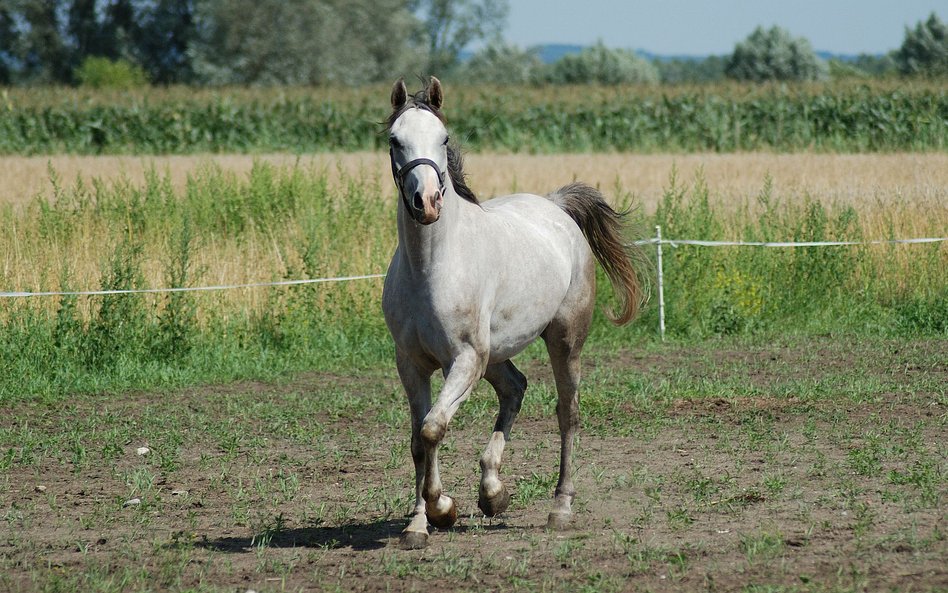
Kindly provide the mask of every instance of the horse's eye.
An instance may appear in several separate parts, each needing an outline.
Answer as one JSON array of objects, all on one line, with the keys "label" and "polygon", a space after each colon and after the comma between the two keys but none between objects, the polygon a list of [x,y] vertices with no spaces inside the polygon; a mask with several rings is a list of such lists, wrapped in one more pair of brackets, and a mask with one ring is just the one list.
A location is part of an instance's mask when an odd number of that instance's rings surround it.
[{"label": "horse's eye", "polygon": [[389,139],[390,145],[390,146],[394,148],[399,149],[402,147],[401,143],[396,137],[392,136],[391,135]]},{"label": "horse's eye", "polygon": [[446,137],[442,144],[442,145],[447,146],[448,143],[450,139],[449,135],[448,137]]}]

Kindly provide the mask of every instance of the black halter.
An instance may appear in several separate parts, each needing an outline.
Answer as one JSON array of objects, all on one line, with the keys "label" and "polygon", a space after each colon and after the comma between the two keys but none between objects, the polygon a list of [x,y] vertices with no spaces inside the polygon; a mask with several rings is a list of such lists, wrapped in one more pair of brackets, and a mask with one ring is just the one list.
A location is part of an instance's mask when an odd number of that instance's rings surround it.
[{"label": "black halter", "polygon": [[403,190],[404,178],[414,168],[421,165],[429,165],[434,169],[438,177],[439,185],[439,190],[443,193],[445,186],[445,175],[437,163],[430,159],[426,158],[420,158],[410,161],[399,169],[396,169],[394,154],[394,150],[390,148],[390,159],[393,177],[399,193],[408,213],[411,214],[412,209],[406,196]]}]

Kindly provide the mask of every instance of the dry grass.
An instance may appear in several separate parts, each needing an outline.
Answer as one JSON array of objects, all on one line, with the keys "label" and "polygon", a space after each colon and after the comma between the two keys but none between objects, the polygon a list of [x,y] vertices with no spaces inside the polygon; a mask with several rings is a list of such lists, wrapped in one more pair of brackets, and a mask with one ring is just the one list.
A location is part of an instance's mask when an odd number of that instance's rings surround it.
[{"label": "dry grass", "polygon": [[[515,191],[546,192],[573,180],[582,180],[612,191],[617,185],[634,196],[651,212],[667,184],[673,167],[678,167],[679,179],[689,184],[697,171],[702,170],[713,196],[722,201],[740,201],[758,194],[767,175],[773,178],[775,194],[788,199],[808,196],[821,201],[858,205],[894,202],[932,204],[948,202],[948,153],[870,154],[788,154],[752,153],[744,154],[685,154],[663,155],[610,154],[521,155],[467,154],[466,167],[472,188],[484,197]],[[0,203],[21,203],[50,190],[48,169],[54,170],[67,185],[79,175],[86,180],[126,178],[137,184],[149,168],[170,174],[173,184],[181,188],[189,175],[211,162],[242,175],[248,172],[256,159],[277,164],[325,168],[331,175],[341,171],[378,178],[384,188],[389,172],[385,153],[330,153],[305,155],[222,155],[145,157],[109,156],[0,157]]]},{"label": "dry grass", "polygon": [[[827,204],[852,205],[857,209],[866,239],[948,235],[948,154],[833,155],[829,154],[710,154],[656,155],[605,154],[589,155],[506,155],[468,154],[466,165],[472,187],[483,197],[514,191],[546,192],[575,179],[598,185],[612,196],[616,189],[632,194],[648,213],[653,212],[676,167],[681,184],[690,185],[701,170],[713,201],[738,206],[758,195],[769,175],[773,181],[772,196],[784,201],[813,199]],[[51,196],[49,169],[54,170],[67,188],[77,179],[113,181],[124,178],[134,186],[141,184],[148,168],[170,176],[172,184],[181,189],[189,177],[212,163],[241,175],[248,174],[255,160],[325,170],[332,179],[339,180],[344,174],[364,177],[385,191],[390,187],[387,155],[380,153],[281,155],[252,156],[226,155],[147,157],[0,157],[0,204],[23,205],[36,195]],[[11,289],[30,289],[58,284],[59,270],[65,263],[77,288],[95,286],[108,253],[110,231],[91,213],[77,227],[73,242],[62,245],[20,245],[15,227],[0,244],[6,255],[0,259],[0,273]],[[195,256],[196,269],[203,270],[201,284],[266,282],[287,268],[286,251],[279,249],[273,236],[248,236],[239,241],[207,241]],[[352,253],[343,258],[345,265],[360,266],[355,270],[325,269],[326,274],[380,272],[370,254]],[[163,286],[164,258],[155,256],[143,263],[143,271],[149,286]],[[223,299],[252,309],[264,295],[262,291],[228,291]],[[166,254],[170,248],[164,236],[162,245],[151,245],[149,254]],[[385,196],[388,208],[395,204],[392,192]],[[300,229],[285,228],[287,235],[299,234]],[[219,294],[201,298],[221,299]]]}]

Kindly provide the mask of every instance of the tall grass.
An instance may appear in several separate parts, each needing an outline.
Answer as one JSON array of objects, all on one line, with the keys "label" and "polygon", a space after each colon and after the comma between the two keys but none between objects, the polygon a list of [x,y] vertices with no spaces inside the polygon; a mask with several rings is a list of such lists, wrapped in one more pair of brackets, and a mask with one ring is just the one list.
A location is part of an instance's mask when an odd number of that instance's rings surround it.
[{"label": "tall grass", "polygon": [[[191,176],[183,189],[175,189],[168,178],[152,171],[141,184],[126,181],[64,184],[52,172],[52,196],[37,199],[27,207],[0,209],[0,285],[5,290],[42,291],[212,285],[383,272],[396,244],[395,215],[397,203],[391,189],[363,179],[300,166],[280,167],[258,163],[248,175],[239,177],[209,165]],[[73,391],[121,390],[274,375],[292,370],[390,365],[391,345],[380,311],[381,281],[367,280],[345,283],[203,292],[0,299],[0,401],[36,395],[56,396]],[[806,249],[666,248],[664,265],[669,333],[674,337],[792,332],[900,335],[948,333],[948,249],[943,245]],[[716,209],[708,198],[709,190],[699,177],[688,186],[673,177],[655,216],[639,216],[642,229],[661,224],[667,237],[708,239],[803,240],[878,238],[879,227],[898,232],[898,215],[824,206],[815,201],[799,204],[780,201],[764,179],[759,199],[743,208]],[[655,336],[655,303],[632,328],[613,328],[598,315],[591,342],[609,347]],[[935,212],[923,229],[937,235],[947,232],[945,218]],[[599,298],[605,306],[612,297],[603,280]]]},{"label": "tall grass", "polygon": [[[600,88],[587,86],[555,89],[520,87],[474,88],[450,87],[447,112],[455,133],[463,136],[468,149],[544,152],[583,151],[733,151],[756,150],[879,151],[942,150],[948,147],[948,94],[943,85],[920,83],[837,84],[763,87],[730,85],[671,88],[630,87]],[[311,89],[194,91],[175,89],[123,94],[49,89],[5,91],[0,99],[0,154],[82,153],[90,154],[371,150],[384,148],[378,122],[386,115],[388,90],[378,86],[361,89]]]}]

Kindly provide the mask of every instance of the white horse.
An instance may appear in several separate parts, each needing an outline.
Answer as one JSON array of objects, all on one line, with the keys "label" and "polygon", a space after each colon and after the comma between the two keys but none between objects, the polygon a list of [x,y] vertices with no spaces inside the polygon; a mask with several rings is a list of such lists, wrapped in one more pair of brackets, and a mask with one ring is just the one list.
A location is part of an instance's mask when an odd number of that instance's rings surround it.
[{"label": "white horse", "polygon": [[[444,529],[454,524],[458,516],[454,500],[443,493],[437,451],[451,419],[482,377],[494,387],[499,399],[499,414],[480,463],[482,470],[478,506],[486,516],[495,516],[507,508],[511,497],[499,476],[502,454],[528,382],[510,360],[538,337],[543,337],[550,357],[558,395],[557,413],[561,437],[560,473],[547,528],[560,529],[569,523],[575,490],[571,477],[570,456],[579,416],[580,353],[589,330],[595,302],[595,255],[611,279],[622,309],[612,320],[620,325],[634,318],[643,296],[632,259],[621,238],[622,215],[614,211],[594,188],[576,182],[546,196],[515,194],[480,203],[465,183],[458,149],[450,146],[442,110],[443,94],[440,82],[432,76],[427,88],[409,97],[403,80],[396,81],[391,96],[392,113],[388,120],[392,171],[400,197],[397,217],[398,245],[385,278],[382,308],[396,347],[397,370],[408,396],[411,413],[411,451],[415,466],[416,500],[413,515],[400,540],[404,548],[424,548],[428,537],[427,524]],[[432,406],[430,378],[440,368],[446,378],[436,402]]]}]

